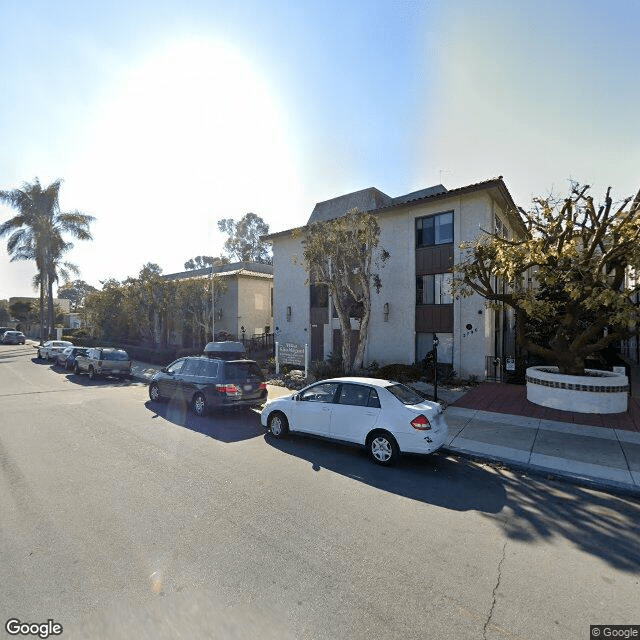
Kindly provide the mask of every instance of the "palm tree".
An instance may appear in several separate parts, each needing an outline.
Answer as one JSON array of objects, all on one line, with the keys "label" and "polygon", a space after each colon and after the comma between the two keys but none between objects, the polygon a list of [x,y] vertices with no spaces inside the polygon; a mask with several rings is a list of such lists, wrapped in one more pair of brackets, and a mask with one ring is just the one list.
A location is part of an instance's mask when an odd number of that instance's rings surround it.
[{"label": "palm tree", "polygon": [[62,180],[57,180],[44,189],[36,177],[32,184],[24,183],[22,188],[9,191],[0,191],[0,201],[6,202],[19,211],[17,215],[0,225],[0,237],[8,235],[7,250],[12,260],[35,260],[37,271],[36,281],[40,288],[41,342],[44,336],[44,306],[45,290],[48,300],[48,333],[52,333],[54,316],[52,288],[61,267],[61,256],[73,247],[72,243],[66,241],[63,236],[67,233],[78,239],[86,240],[93,239],[88,229],[93,217],[76,211],[70,212],[61,212],[59,204],[59,193]]}]

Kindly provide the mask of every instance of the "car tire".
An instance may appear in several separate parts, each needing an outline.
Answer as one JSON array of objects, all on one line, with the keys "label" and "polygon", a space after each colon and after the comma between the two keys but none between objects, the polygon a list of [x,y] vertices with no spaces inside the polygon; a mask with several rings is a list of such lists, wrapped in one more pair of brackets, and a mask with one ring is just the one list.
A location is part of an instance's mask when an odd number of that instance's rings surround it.
[{"label": "car tire", "polygon": [[269,415],[268,424],[271,434],[276,438],[280,438],[284,437],[288,434],[289,428],[288,421],[284,413],[277,411]]},{"label": "car tire", "polygon": [[371,433],[367,440],[367,450],[370,457],[376,463],[385,466],[389,466],[395,464],[399,456],[399,449],[396,440],[388,432],[382,431]]},{"label": "car tire", "polygon": [[88,370],[89,379],[93,381],[94,380],[97,378],[97,375],[93,367],[91,365]]},{"label": "car tire", "polygon": [[204,415],[206,411],[206,399],[202,393],[197,393],[192,397],[191,408],[193,414],[200,417]]},{"label": "car tire", "polygon": [[74,372],[76,375],[80,375],[81,373],[79,365],[76,363],[74,367]]},{"label": "car tire", "polygon": [[68,360],[67,362],[65,359],[64,368],[66,372],[69,368]]},{"label": "car tire", "polygon": [[150,384],[149,389],[149,397],[152,402],[160,402],[161,398],[158,384],[154,382]]}]

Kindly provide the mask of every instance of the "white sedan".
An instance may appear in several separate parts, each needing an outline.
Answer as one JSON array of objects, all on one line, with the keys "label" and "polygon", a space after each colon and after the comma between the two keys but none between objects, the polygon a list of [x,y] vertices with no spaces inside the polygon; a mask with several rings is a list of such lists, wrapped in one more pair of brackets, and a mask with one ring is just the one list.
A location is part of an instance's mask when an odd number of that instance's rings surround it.
[{"label": "white sedan", "polygon": [[402,452],[430,454],[442,447],[447,438],[448,430],[441,405],[427,400],[405,385],[395,382],[377,379],[353,377],[327,379],[311,385],[294,394],[268,401],[261,413],[262,426],[269,428],[273,436],[279,438],[290,432],[300,432],[364,445],[374,462],[384,465],[393,464]]},{"label": "white sedan", "polygon": [[67,347],[73,346],[72,342],[66,341],[51,340],[45,342],[42,346],[38,347],[37,354],[39,358],[48,360],[57,358],[57,355],[63,351]]}]

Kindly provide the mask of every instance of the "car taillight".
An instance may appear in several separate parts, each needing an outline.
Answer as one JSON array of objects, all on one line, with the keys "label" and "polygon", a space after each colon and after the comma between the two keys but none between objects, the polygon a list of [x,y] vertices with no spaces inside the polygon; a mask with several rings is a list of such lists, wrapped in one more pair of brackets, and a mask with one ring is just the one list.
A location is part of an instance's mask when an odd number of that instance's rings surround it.
[{"label": "car taillight", "polygon": [[412,420],[410,424],[414,429],[421,430],[431,430],[431,425],[428,419],[424,415],[420,415],[413,420]]},{"label": "car taillight", "polygon": [[231,395],[238,394],[239,390],[237,386],[233,384],[223,385],[225,384],[216,384],[216,390],[220,393]]},{"label": "car taillight", "polygon": [[267,390],[267,386],[266,382],[262,382],[260,385],[260,390]]}]

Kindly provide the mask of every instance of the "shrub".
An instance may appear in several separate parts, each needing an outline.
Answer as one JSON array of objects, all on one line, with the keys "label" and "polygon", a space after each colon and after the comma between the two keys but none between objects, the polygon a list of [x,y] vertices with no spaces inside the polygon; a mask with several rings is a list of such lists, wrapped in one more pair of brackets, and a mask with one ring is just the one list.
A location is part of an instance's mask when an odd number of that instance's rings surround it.
[{"label": "shrub", "polygon": [[375,376],[382,379],[395,380],[401,382],[411,382],[419,380],[422,376],[422,371],[417,367],[413,365],[397,364],[389,364],[378,369]]},{"label": "shrub", "polygon": [[93,346],[96,342],[96,338],[91,335],[85,328],[79,328],[77,329],[69,329],[63,334],[62,339],[71,342],[77,346]]},{"label": "shrub", "polygon": [[[441,363],[439,362],[437,366],[438,368],[438,380],[442,382],[452,380],[456,377],[456,373],[451,363]],[[429,382],[433,382],[433,364],[432,364],[422,368],[422,378]]]},{"label": "shrub", "polygon": [[343,373],[341,354],[330,354],[328,358],[324,360],[313,361],[310,367],[310,371],[316,379],[321,379],[341,376]]},{"label": "shrub", "polygon": [[122,346],[119,348],[124,348],[132,359],[152,364],[165,365],[176,359],[176,353],[175,349],[155,349],[143,347],[131,346]]}]

